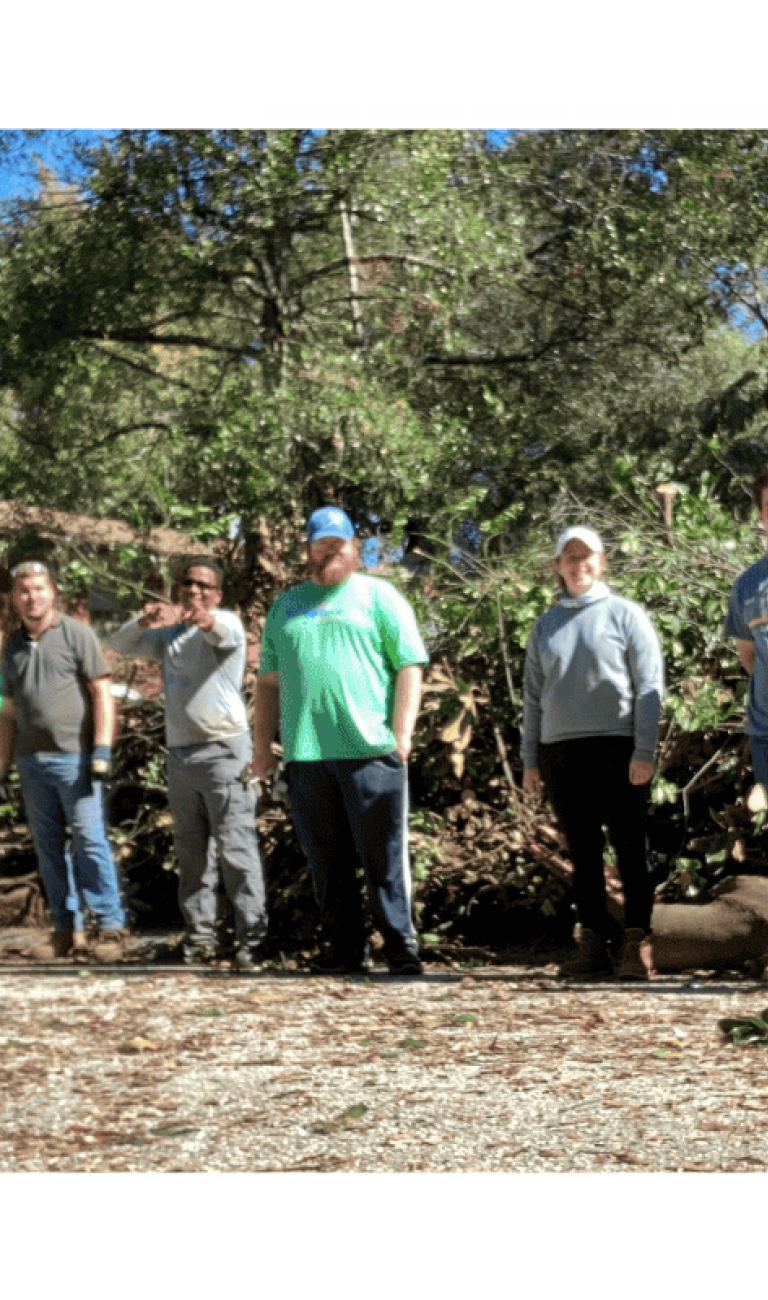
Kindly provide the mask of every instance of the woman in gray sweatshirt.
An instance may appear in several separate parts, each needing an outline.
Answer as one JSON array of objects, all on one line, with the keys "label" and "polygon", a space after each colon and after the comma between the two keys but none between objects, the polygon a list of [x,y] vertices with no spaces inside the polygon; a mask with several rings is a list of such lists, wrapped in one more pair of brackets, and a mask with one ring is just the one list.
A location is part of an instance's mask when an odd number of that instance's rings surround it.
[{"label": "woman in gray sweatshirt", "polygon": [[[571,526],[558,537],[553,565],[562,591],[558,601],[536,621],[526,650],[522,755],[525,791],[538,796],[545,790],[554,807],[572,859],[578,921],[576,954],[560,968],[563,975],[591,975],[612,972],[624,979],[648,979],[653,883],[647,862],[645,819],[663,696],[663,664],[659,642],[650,620],[639,605],[616,594],[602,580],[606,565],[603,542],[591,528]],[[625,924],[622,948],[613,967],[606,944],[612,927],[607,912],[603,860],[604,826],[608,828],[625,894]]]}]

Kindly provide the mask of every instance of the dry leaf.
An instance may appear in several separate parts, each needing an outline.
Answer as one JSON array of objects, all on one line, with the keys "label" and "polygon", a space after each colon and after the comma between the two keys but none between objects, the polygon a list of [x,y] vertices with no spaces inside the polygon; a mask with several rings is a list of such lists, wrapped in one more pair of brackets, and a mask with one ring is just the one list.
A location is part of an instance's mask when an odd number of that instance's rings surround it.
[{"label": "dry leaf", "polygon": [[475,717],[477,716],[477,712],[474,695],[475,691],[475,687],[471,686],[466,692],[462,693],[459,697],[462,703],[471,713]]},{"label": "dry leaf", "polygon": [[440,738],[442,742],[464,749],[469,742],[469,736],[471,736],[471,725],[467,719],[467,708],[462,708],[460,712],[448,723],[444,726],[440,734]]}]

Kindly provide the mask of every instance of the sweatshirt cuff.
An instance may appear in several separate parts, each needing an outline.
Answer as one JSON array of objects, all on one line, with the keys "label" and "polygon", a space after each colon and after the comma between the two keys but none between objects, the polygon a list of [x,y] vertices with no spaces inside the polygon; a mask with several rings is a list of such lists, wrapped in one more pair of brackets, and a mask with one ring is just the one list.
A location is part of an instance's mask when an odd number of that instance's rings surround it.
[{"label": "sweatshirt cuff", "polygon": [[201,633],[209,643],[215,645],[221,645],[228,641],[230,634],[230,629],[224,624],[218,621],[214,614],[212,627],[208,630]]}]

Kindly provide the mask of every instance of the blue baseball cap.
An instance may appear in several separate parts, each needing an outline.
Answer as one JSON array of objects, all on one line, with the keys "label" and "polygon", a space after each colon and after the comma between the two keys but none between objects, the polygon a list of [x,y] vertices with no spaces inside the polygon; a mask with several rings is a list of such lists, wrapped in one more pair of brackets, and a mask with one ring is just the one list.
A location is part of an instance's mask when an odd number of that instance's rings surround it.
[{"label": "blue baseball cap", "polygon": [[340,508],[333,506],[324,506],[313,512],[307,523],[307,539],[310,544],[327,537],[336,537],[345,541],[350,540],[355,536],[355,530],[348,516]]}]

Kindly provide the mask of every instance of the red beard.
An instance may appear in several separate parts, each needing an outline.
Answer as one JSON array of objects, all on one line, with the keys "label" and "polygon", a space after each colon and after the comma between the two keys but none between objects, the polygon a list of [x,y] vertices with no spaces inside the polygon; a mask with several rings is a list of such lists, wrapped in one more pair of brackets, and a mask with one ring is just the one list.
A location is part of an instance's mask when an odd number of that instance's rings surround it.
[{"label": "red beard", "polygon": [[344,581],[355,572],[358,567],[358,556],[330,556],[319,562],[310,560],[308,566],[310,579],[320,585],[336,585]]}]

